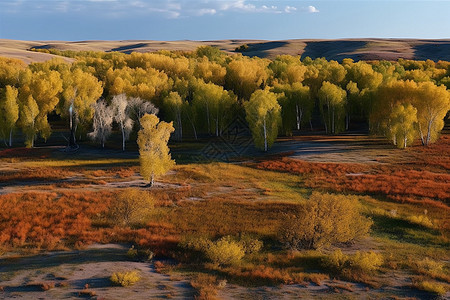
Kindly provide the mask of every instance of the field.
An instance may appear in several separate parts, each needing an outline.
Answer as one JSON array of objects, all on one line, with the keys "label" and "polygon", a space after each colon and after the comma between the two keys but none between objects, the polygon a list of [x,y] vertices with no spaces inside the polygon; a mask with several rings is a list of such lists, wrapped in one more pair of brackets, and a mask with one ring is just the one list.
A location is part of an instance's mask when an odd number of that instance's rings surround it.
[{"label": "field", "polygon": [[[444,133],[438,142],[427,147],[414,146],[406,150],[395,149],[383,139],[369,136],[348,134],[337,136],[306,135],[279,139],[267,156],[253,149],[250,156],[230,162],[191,161],[191,156],[204,146],[204,141],[172,145],[172,154],[179,164],[166,175],[158,178],[154,186],[149,188],[139,175],[139,162],[136,150],[125,152],[112,149],[99,150],[87,144],[83,145],[77,153],[65,153],[58,147],[17,148],[0,150],[0,187],[0,299],[21,298],[60,298],[123,299],[127,297],[219,299],[236,298],[276,299],[323,298],[431,299],[450,296],[450,241],[450,183],[449,167],[450,136]],[[314,193],[341,195],[360,203],[362,214],[373,221],[370,234],[350,244],[333,245],[317,250],[291,250],[281,247],[279,240],[280,229],[314,197]],[[205,258],[195,245],[207,240],[217,244],[223,237],[253,244],[254,249],[236,263],[215,263]],[[123,220],[111,210],[119,194],[133,198],[133,192],[141,198],[148,193],[153,201],[151,210],[134,221]],[[113,286],[109,279],[113,273],[137,270],[141,279],[131,288]],[[351,264],[338,270],[331,264],[338,248]],[[380,258],[380,264],[374,263],[374,258]]]}]

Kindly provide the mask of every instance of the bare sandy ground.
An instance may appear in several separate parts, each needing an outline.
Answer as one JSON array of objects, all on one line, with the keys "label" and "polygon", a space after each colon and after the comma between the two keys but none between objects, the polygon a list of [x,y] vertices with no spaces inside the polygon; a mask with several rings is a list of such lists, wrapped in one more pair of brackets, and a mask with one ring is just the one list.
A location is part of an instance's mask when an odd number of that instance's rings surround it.
[{"label": "bare sandy ground", "polygon": [[[155,270],[152,262],[139,262],[131,261],[126,257],[127,247],[123,245],[107,244],[109,245],[93,245],[85,250],[64,252],[52,252],[34,256],[0,258],[0,286],[4,288],[0,293],[0,299],[78,299],[82,298],[93,299],[156,299],[160,298],[183,299],[192,299],[194,291],[187,280],[179,277],[174,280],[169,275],[159,274]],[[115,272],[121,271],[137,270],[140,274],[141,280],[133,286],[127,287],[118,287],[111,284],[109,277]],[[52,284],[56,286],[46,291],[40,287],[42,283]],[[88,291],[93,292],[94,298],[83,294],[86,290],[86,286]]]},{"label": "bare sandy ground", "polygon": [[243,55],[273,58],[281,54],[308,56],[312,58],[323,57],[340,61],[344,58],[351,58],[355,60],[377,60],[381,59],[396,60],[400,58],[425,60],[430,59],[435,61],[442,60],[450,61],[450,40],[388,39],[367,39],[310,40],[295,39],[274,41],[262,40],[227,40],[205,41],[192,41],[188,40],[174,41],[131,40],[117,41],[78,41],[74,42],[64,41],[25,41],[0,39],[0,56],[12,57],[21,59],[28,63],[48,60],[56,56],[49,54],[30,52],[30,48],[69,50],[80,51],[84,50],[93,51],[115,51],[127,53],[136,52],[153,52],[161,50],[172,50],[190,51],[205,45],[215,46],[229,54],[238,53],[234,50],[245,43],[249,46]]}]

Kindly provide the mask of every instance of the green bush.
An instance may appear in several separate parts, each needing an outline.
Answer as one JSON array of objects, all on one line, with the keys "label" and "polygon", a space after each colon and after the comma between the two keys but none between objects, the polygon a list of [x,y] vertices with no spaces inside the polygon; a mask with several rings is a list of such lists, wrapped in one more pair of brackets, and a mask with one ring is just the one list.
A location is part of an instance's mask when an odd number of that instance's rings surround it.
[{"label": "green bush", "polygon": [[342,195],[322,194],[314,192],[305,206],[301,214],[294,216],[283,225],[279,231],[278,238],[285,247],[291,249],[317,249],[339,243],[349,243],[367,234],[373,222],[360,213],[360,207],[358,202],[355,198]]},{"label": "green bush", "polygon": [[339,249],[333,252],[329,255],[324,258],[323,257],[322,263],[325,268],[333,272],[334,273],[339,273],[346,267],[348,267],[349,263],[349,258],[347,255],[343,254],[341,250]]},{"label": "green bush", "polygon": [[209,248],[206,249],[206,257],[212,262],[219,265],[231,265],[236,264],[244,257],[245,253],[243,247],[239,243],[225,239],[221,239],[216,242],[212,243]]},{"label": "green bush", "polygon": [[352,275],[356,274],[369,274],[379,269],[379,268],[383,263],[383,256],[380,254],[371,251],[367,252],[361,252],[357,251],[354,255],[347,255],[343,254],[341,250],[339,249],[322,259],[322,263],[323,267],[329,270],[333,273],[339,275],[343,275],[348,278],[358,277]]},{"label": "green bush", "polygon": [[375,271],[379,269],[379,268],[383,263],[383,257],[381,254],[370,251],[368,252],[361,252],[357,251],[350,259],[350,267],[355,270],[359,270],[365,273],[370,273]]},{"label": "green bush", "polygon": [[123,287],[130,286],[134,284],[140,280],[139,272],[135,270],[131,271],[123,272],[117,272],[113,273],[110,279],[113,284],[123,286]]},{"label": "green bush", "polygon": [[122,191],[112,199],[108,213],[110,221],[122,226],[128,226],[141,223],[145,221],[148,218],[152,211],[154,206],[154,200],[148,192],[130,188]]},{"label": "green bush", "polygon": [[243,234],[240,238],[239,243],[242,247],[244,250],[245,254],[251,254],[259,252],[262,248],[263,246],[263,242],[255,238],[253,238],[249,235]]}]

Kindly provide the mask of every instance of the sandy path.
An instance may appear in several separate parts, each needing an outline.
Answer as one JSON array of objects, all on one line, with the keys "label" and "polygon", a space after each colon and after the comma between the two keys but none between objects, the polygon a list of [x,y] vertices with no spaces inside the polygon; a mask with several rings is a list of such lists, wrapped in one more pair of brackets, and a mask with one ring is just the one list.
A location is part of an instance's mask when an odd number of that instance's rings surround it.
[{"label": "sandy path", "polygon": [[[175,280],[171,280],[170,276],[156,273],[152,262],[131,262],[126,256],[127,247],[121,245],[110,244],[106,245],[92,245],[85,250],[64,252],[54,252],[33,256],[0,258],[0,286],[4,288],[0,295],[0,299],[80,299],[79,292],[85,289],[87,283],[90,291],[94,292],[98,299],[153,299],[170,297],[174,299],[187,299],[192,298],[194,292],[187,280],[178,276]],[[118,287],[111,284],[109,278],[115,271],[139,270],[142,280],[130,287]],[[45,292],[37,285],[41,283],[52,283],[57,286]]]}]

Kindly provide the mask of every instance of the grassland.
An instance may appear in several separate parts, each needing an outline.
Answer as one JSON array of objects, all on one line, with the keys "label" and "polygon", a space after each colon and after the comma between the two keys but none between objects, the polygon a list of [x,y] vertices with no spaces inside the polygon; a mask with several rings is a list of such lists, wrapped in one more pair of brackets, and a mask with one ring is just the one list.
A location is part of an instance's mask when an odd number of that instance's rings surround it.
[{"label": "grassland", "polygon": [[[136,255],[126,258],[126,249],[131,246],[148,256],[149,250],[157,256],[151,265],[174,283],[189,277],[199,299],[259,297],[293,299],[299,296],[327,298],[388,297],[430,299],[438,296],[447,297],[450,285],[449,162],[450,137],[444,134],[438,142],[428,147],[413,147],[408,150],[394,150],[395,156],[384,158],[383,162],[320,162],[321,154],[308,161],[290,157],[290,152],[231,163],[210,162],[206,163],[183,163],[157,181],[154,187],[148,188],[139,176],[138,161],[133,153],[126,155],[116,150],[105,150],[102,157],[89,146],[83,147],[77,155],[65,154],[54,148],[0,150],[1,169],[0,180],[0,274],[2,278],[0,300],[17,295],[32,297],[37,295],[28,292],[23,278],[26,268],[15,270],[12,259],[31,259],[49,251],[82,250],[97,244],[120,244],[123,249],[119,251],[123,261],[136,260]],[[364,215],[374,220],[370,236],[349,245],[336,245],[320,250],[297,251],[284,249],[278,241],[278,233],[290,216],[297,214],[308,201],[313,191],[346,195],[360,203]],[[236,264],[224,265],[211,263],[202,256],[182,248],[183,241],[201,238],[216,241],[223,237],[243,240],[243,236],[262,242],[262,249],[246,255]],[[154,209],[141,221],[123,226],[109,215],[110,204],[115,195],[131,187],[150,194],[154,200]],[[105,279],[98,285],[95,278],[107,278],[113,274],[78,275],[75,279],[61,261],[54,264],[60,269],[50,271],[66,278],[64,285],[69,285],[72,293],[94,292],[90,297],[115,297],[113,286]],[[368,271],[355,255],[370,251],[379,254],[383,262],[374,270]],[[326,263],[338,248],[353,266],[338,270]],[[193,291],[179,291],[173,286],[163,295],[180,299]],[[45,279],[52,291],[64,295],[64,289],[57,288],[61,280]],[[385,145],[366,145],[368,151],[393,150]],[[139,290],[156,283],[144,280],[135,287]],[[44,264],[33,270],[42,274],[50,272]],[[141,274],[150,278],[152,273],[139,264]],[[74,266],[89,269],[85,262],[75,261]],[[196,149],[202,145],[188,145]],[[122,271],[103,266],[107,270]],[[111,265],[118,263],[111,258]]]}]

